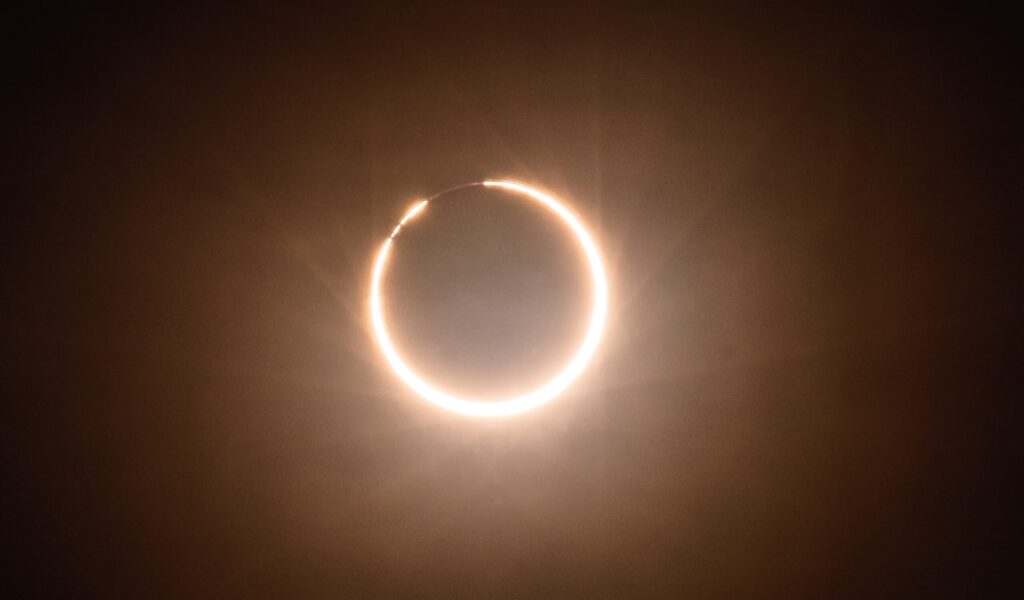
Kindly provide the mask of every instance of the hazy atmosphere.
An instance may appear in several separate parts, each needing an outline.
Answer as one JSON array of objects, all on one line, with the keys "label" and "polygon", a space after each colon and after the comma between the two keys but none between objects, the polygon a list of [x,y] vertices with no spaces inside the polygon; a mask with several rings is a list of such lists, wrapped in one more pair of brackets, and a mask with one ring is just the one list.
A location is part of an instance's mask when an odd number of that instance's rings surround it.
[{"label": "hazy atmosphere", "polygon": [[[961,9],[694,7],[579,2],[526,4],[261,6],[257,8],[19,8],[8,14],[13,175],[3,221],[5,531],[16,552],[11,597],[323,598],[812,598],[1013,597],[1021,582],[1012,539],[1020,334],[1018,223],[1020,140],[1008,19]],[[388,366],[371,332],[368,299],[373,257],[404,213],[418,200],[453,186],[488,179],[512,179],[556,194],[587,225],[602,253],[610,289],[607,327],[593,360],[565,393],[525,415],[479,420],[441,410],[414,394]],[[551,216],[500,191],[470,188],[431,205],[396,241],[386,304],[396,341],[418,367],[460,392],[483,395],[534,387],[569,357],[584,330],[590,285],[579,249]]]}]

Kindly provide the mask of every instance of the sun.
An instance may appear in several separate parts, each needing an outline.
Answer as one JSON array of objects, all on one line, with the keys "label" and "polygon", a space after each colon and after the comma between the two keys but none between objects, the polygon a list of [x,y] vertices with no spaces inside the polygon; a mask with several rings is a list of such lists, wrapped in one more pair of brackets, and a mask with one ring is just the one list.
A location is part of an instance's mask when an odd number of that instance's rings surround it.
[{"label": "sun", "polygon": [[371,323],[376,341],[387,361],[399,378],[420,397],[441,408],[467,416],[490,418],[520,414],[545,404],[563,392],[580,374],[591,360],[603,335],[608,313],[608,283],[600,252],[592,237],[580,220],[556,197],[521,183],[510,181],[486,180],[458,186],[458,189],[476,186],[504,190],[538,203],[548,210],[564,224],[583,250],[593,290],[589,308],[590,316],[585,334],[571,359],[546,383],[526,393],[508,398],[475,398],[459,397],[435,386],[423,375],[412,370],[403,359],[390,337],[383,310],[382,285],[392,247],[403,227],[411,220],[428,208],[430,199],[421,200],[406,212],[378,251],[373,267],[369,298]]}]

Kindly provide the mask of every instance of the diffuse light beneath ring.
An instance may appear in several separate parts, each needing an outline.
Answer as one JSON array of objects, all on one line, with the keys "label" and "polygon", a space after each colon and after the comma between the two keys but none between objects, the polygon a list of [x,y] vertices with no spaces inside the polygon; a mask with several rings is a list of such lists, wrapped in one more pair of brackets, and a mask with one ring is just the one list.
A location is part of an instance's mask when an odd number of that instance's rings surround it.
[{"label": "diffuse light beneath ring", "polygon": [[468,416],[481,417],[500,417],[522,413],[546,403],[563,391],[576,379],[592,358],[603,333],[608,307],[608,283],[598,248],[579,219],[554,197],[524,184],[508,181],[488,180],[460,187],[480,186],[508,191],[537,202],[554,214],[572,233],[584,252],[593,289],[587,330],[574,355],[553,378],[534,390],[510,398],[464,398],[440,389],[409,367],[397,350],[390,336],[384,314],[381,287],[391,250],[397,235],[407,223],[428,208],[429,200],[422,200],[407,211],[380,248],[373,267],[370,294],[371,321],[376,340],[388,362],[400,379],[421,397],[439,407]]}]

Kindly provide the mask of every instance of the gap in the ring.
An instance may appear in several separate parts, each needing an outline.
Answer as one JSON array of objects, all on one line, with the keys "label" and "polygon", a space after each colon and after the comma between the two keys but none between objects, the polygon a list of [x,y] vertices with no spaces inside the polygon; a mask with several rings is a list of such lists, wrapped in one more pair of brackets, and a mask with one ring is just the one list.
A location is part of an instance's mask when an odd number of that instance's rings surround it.
[{"label": "gap in the ring", "polygon": [[547,208],[522,195],[494,189],[470,188],[445,194],[429,204],[427,209],[406,225],[396,239],[384,286],[385,314],[393,340],[407,364],[439,388],[473,398],[502,398],[533,390],[557,374],[573,356],[584,335],[590,314],[592,291],[586,259],[569,227]]}]

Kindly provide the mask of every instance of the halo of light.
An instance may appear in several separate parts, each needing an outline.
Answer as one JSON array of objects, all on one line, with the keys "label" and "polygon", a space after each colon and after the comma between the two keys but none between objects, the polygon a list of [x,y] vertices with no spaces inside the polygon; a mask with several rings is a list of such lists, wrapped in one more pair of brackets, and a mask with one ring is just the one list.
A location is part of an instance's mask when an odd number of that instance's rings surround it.
[{"label": "halo of light", "polygon": [[604,330],[608,306],[608,283],[598,248],[580,220],[553,196],[526,185],[510,181],[488,180],[459,187],[479,186],[501,189],[517,193],[536,201],[555,214],[572,231],[585,253],[592,282],[593,294],[590,319],[587,330],[577,351],[569,361],[553,378],[534,390],[517,396],[494,400],[477,400],[457,396],[436,387],[408,366],[396,349],[390,337],[383,314],[381,284],[394,239],[406,223],[427,208],[430,200],[422,200],[408,210],[379,249],[373,268],[370,293],[371,321],[376,340],[389,364],[404,383],[424,399],[437,406],[463,415],[477,417],[500,417],[523,413],[546,403],[554,398],[579,376],[593,356]]}]

